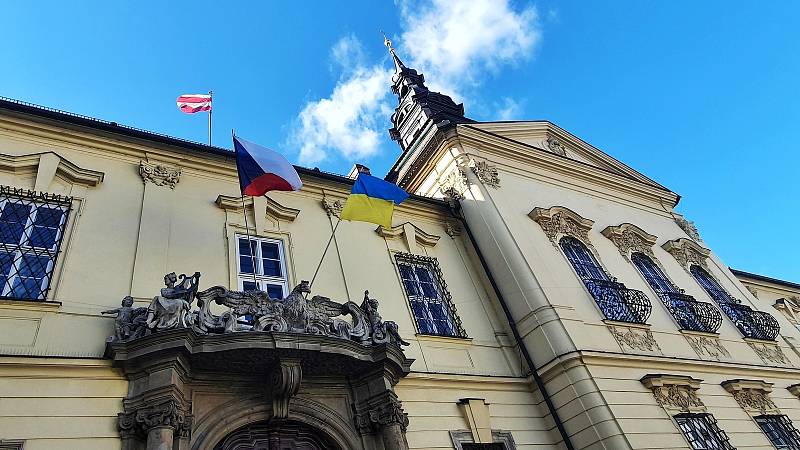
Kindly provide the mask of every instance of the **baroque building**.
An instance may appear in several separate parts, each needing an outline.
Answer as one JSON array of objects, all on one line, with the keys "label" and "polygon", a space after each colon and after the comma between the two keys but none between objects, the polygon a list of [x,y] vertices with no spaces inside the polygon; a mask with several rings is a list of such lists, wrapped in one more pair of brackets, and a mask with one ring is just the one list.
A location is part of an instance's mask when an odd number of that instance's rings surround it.
[{"label": "baroque building", "polygon": [[314,271],[353,182],[352,178],[298,167],[304,186],[298,193],[273,192],[262,198],[240,198],[233,152],[8,99],[0,101],[0,440],[0,449],[174,450],[663,449],[800,448],[800,285],[729,269],[703,241],[692,223],[674,211],[679,195],[548,121],[478,122],[465,117],[464,106],[426,87],[423,74],[406,66],[390,47],[396,69],[391,88],[398,100],[390,133],[402,151],[386,178],[414,195],[396,208],[392,229],[356,222],[341,224],[317,275]]}]

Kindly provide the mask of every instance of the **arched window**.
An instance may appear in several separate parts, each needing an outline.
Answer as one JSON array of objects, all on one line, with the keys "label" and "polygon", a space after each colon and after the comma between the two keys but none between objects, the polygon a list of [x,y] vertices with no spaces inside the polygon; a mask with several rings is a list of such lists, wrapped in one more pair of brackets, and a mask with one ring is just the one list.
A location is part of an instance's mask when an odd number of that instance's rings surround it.
[{"label": "arched window", "polygon": [[651,287],[661,299],[682,330],[689,330],[707,332],[717,332],[722,320],[721,314],[714,306],[708,303],[698,301],[691,296],[684,293],[675,286],[649,256],[638,252],[631,255],[631,260]]},{"label": "arched window", "polygon": [[560,245],[566,256],[575,269],[579,276],[583,280],[590,279],[605,280],[609,279],[607,274],[599,264],[586,246],[578,240],[572,237],[565,237],[560,240]]},{"label": "arched window", "polygon": [[615,321],[634,323],[645,323],[651,312],[651,304],[644,292],[628,289],[623,284],[611,280],[606,272],[599,264],[589,249],[580,241],[572,237],[564,237],[559,242],[564,253],[585,285],[606,318]]},{"label": "arched window", "polygon": [[774,340],[779,332],[779,324],[769,313],[754,310],[733,297],[703,268],[698,265],[691,265],[690,272],[698,283],[720,307],[745,337],[764,340]]},{"label": "arched window", "polygon": [[630,259],[656,293],[673,292],[680,292],[653,261],[651,258],[642,253],[633,253]]},{"label": "arched window", "polygon": [[707,292],[712,299],[719,303],[732,302],[736,302],[705,269],[697,265],[693,265],[690,269],[691,273],[700,286]]}]

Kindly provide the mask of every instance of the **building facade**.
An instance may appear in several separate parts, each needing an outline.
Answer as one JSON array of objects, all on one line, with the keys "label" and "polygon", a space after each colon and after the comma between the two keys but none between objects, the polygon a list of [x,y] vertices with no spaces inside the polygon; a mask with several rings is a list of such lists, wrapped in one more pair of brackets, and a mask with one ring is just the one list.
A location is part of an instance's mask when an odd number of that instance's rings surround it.
[{"label": "building facade", "polygon": [[[739,449],[800,448],[800,345],[798,285],[729,269],[709,250],[691,223],[674,211],[678,195],[549,122],[475,122],[449,96],[427,90],[423,75],[405,66],[391,49],[396,71],[391,88],[398,98],[390,133],[403,151],[386,178],[415,195],[396,208],[392,229],[338,220],[353,179],[299,167],[304,189],[257,198],[240,198],[232,152],[15,101],[0,102],[0,449],[242,450],[247,449]],[[334,228],[337,232],[317,274],[317,264]]]}]

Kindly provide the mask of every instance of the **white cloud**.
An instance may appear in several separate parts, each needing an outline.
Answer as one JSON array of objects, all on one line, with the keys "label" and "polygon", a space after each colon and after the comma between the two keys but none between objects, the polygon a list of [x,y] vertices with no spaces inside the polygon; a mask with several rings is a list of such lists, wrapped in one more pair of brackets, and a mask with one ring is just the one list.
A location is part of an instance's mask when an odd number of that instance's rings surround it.
[{"label": "white cloud", "polygon": [[541,36],[536,9],[532,5],[520,11],[515,11],[507,0],[474,0],[468,1],[432,0],[426,7],[406,0],[400,4],[404,29],[401,40],[403,50],[411,56],[410,64],[425,73],[429,87],[460,97],[461,89],[480,82],[486,71],[494,74],[502,64],[515,63],[530,56]]},{"label": "white cloud", "polygon": [[509,97],[505,97],[497,106],[496,111],[497,120],[518,120],[523,110],[521,101],[517,101]]},{"label": "white cloud", "polygon": [[299,122],[292,139],[300,148],[299,156],[301,164],[312,164],[323,160],[327,157],[329,149],[334,149],[349,159],[360,159],[369,157],[376,153],[381,143],[380,133],[385,133],[386,118],[391,110],[387,100],[387,91],[392,71],[379,65],[368,68],[360,67],[353,71],[351,75],[338,83],[330,97],[307,103],[299,115]]},{"label": "white cloud", "polygon": [[[506,0],[474,0],[468,1],[430,0],[421,4],[401,0],[399,4],[403,32],[400,40],[401,56],[407,64],[425,74],[427,87],[463,99],[462,91],[480,84],[486,72],[495,73],[501,65],[512,64],[530,57],[541,37],[537,14],[533,5],[517,11]],[[323,161],[333,152],[351,160],[368,158],[377,153],[385,139],[389,116],[394,106],[394,97],[390,91],[390,78],[394,68],[387,64],[366,65],[363,46],[353,34],[339,40],[331,49],[331,61],[343,74],[329,97],[308,102],[299,114],[289,141],[300,151],[300,163],[308,165]],[[510,117],[519,114],[521,104],[507,97],[498,107],[500,117]]]}]

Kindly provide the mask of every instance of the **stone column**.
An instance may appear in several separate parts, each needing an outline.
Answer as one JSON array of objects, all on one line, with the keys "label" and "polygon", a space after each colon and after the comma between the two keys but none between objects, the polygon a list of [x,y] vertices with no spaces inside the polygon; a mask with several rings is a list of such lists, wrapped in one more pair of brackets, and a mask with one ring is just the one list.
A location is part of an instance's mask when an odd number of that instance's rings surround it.
[{"label": "stone column", "polygon": [[373,397],[357,407],[356,420],[357,429],[363,435],[373,434],[379,436],[383,446],[383,450],[409,450],[405,434],[409,421],[402,408],[402,404],[393,391],[388,390]]},{"label": "stone column", "polygon": [[147,439],[146,450],[173,450],[174,435],[175,429],[171,426],[156,426],[151,428],[150,428],[147,434]]}]

